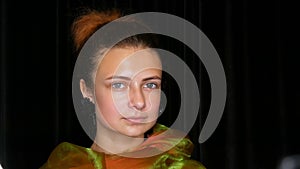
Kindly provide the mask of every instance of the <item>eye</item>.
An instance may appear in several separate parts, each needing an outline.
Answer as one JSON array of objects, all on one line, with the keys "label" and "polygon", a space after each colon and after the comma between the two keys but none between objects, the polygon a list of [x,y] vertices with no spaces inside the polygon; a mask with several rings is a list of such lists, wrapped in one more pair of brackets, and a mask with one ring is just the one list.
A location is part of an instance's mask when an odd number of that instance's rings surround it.
[{"label": "eye", "polygon": [[157,87],[159,86],[155,83],[148,83],[144,85],[144,88],[155,89],[159,88]]},{"label": "eye", "polygon": [[123,89],[127,86],[125,84],[120,82],[115,82],[117,83],[112,83],[112,88],[115,89]]}]

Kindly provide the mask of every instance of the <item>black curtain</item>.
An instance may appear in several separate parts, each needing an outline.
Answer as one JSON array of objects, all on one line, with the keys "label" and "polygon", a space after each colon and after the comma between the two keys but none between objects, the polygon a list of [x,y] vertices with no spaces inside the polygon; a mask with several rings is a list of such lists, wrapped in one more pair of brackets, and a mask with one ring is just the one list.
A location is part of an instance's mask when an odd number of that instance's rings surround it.
[{"label": "black curtain", "polygon": [[[1,81],[0,156],[0,162],[4,169],[38,168],[46,161],[53,148],[62,141],[66,141],[88,147],[92,143],[79,124],[73,106],[71,88],[73,67],[76,60],[71,41],[70,26],[74,18],[79,15],[83,7],[89,7],[99,9],[114,8],[120,8],[129,13],[154,11],[168,13],[184,18],[198,27],[210,40],[216,49],[224,66],[227,82],[227,101],[223,116],[217,128],[211,137],[203,144],[198,144],[198,138],[210,105],[210,89],[205,68],[199,61],[185,57],[186,61],[196,76],[200,87],[201,94],[201,106],[197,120],[189,134],[196,147],[191,157],[201,162],[209,169],[275,169],[284,157],[300,153],[299,122],[300,118],[299,63],[299,31],[297,27],[299,13],[296,5],[281,0],[267,1],[234,0],[187,1],[155,0],[149,1],[127,0],[86,0],[40,1],[36,2],[9,0],[1,0]],[[172,41],[164,46],[171,51],[180,47],[185,55],[192,55],[188,48],[178,42]],[[171,123],[173,116],[165,115],[162,123]],[[176,107],[176,103],[169,105],[169,109]]]}]

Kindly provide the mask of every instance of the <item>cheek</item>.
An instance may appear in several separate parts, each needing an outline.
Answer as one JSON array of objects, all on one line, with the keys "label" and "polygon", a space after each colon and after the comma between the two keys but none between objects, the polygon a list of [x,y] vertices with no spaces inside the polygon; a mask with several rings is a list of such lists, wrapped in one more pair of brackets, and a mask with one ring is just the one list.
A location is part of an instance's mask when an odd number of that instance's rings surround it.
[{"label": "cheek", "polygon": [[155,90],[151,92],[148,97],[149,103],[151,107],[151,110],[158,110],[160,105],[160,101],[161,91],[159,90]]},{"label": "cheek", "polygon": [[124,92],[113,92],[109,89],[103,87],[101,88],[95,90],[95,91],[97,106],[98,112],[101,112],[101,115],[105,118],[111,118],[113,117],[122,115],[122,110],[123,112],[126,107],[128,107],[128,97],[126,93]]},{"label": "cheek", "polygon": [[99,122],[111,128],[114,128],[112,127],[116,121],[120,116],[116,110],[112,97],[111,93],[104,90],[95,90],[96,100],[97,105],[96,108],[96,113],[98,117],[96,118],[100,121]]},{"label": "cheek", "polygon": [[122,110],[123,108],[127,107],[129,101],[128,92],[124,91],[120,92],[120,91],[118,92],[111,92],[111,99],[116,108],[118,108],[118,110]]},{"label": "cheek", "polygon": [[148,97],[149,109],[148,108],[149,121],[147,122],[153,122],[157,120],[159,112],[160,102],[160,91],[158,90],[154,91],[152,91]]},{"label": "cheek", "polygon": [[97,88],[99,89],[95,89],[95,99],[97,104],[97,108],[98,112],[100,112],[105,116],[107,114],[111,114],[111,113],[114,109],[114,102],[112,98],[111,93],[106,90],[102,88]]}]

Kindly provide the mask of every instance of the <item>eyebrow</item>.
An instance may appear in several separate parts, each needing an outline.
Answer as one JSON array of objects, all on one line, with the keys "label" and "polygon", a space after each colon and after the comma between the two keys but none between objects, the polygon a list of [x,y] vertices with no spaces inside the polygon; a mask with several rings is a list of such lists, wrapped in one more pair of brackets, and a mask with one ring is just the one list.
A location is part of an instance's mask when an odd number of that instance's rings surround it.
[{"label": "eyebrow", "polygon": [[124,76],[111,76],[107,78],[104,80],[118,79],[131,80],[131,78]]},{"label": "eyebrow", "polygon": [[[131,78],[124,76],[111,76],[107,78],[104,80],[118,79],[131,80]],[[153,80],[158,79],[156,80],[160,80],[162,79],[158,76],[151,76],[153,77],[148,77],[142,80],[143,81]]]},{"label": "eyebrow", "polygon": [[153,80],[158,79],[156,80],[160,80],[162,79],[158,76],[151,76],[153,77],[149,77],[142,80],[144,81]]}]

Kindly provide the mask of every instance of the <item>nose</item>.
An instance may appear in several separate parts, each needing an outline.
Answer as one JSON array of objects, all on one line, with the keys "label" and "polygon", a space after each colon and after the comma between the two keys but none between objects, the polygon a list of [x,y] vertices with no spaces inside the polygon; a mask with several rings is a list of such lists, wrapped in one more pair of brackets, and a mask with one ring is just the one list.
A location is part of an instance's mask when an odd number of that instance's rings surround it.
[{"label": "nose", "polygon": [[145,101],[145,97],[143,93],[142,89],[136,86],[131,88],[130,87],[129,94],[129,106],[134,108],[135,109],[140,111],[144,109],[146,105]]}]

